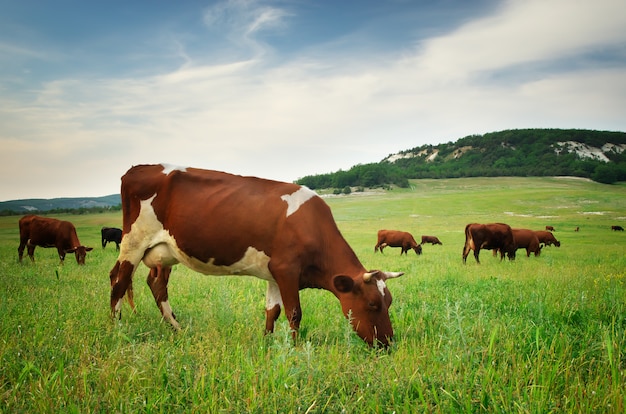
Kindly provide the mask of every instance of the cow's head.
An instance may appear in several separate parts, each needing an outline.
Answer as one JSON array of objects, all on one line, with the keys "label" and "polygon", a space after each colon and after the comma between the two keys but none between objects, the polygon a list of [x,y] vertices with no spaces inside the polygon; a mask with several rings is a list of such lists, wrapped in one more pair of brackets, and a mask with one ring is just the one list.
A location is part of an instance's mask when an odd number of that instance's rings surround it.
[{"label": "cow's head", "polygon": [[67,253],[75,253],[76,259],[78,264],[80,265],[84,265],[85,263],[86,253],[94,249],[91,247],[79,246],[65,251]]},{"label": "cow's head", "polygon": [[413,249],[416,253],[417,255],[421,255],[422,253],[422,246],[419,244],[415,246],[414,245]]},{"label": "cow's head", "polygon": [[392,272],[370,271],[354,279],[351,277],[342,275],[334,277],[333,282],[344,313],[349,319],[358,335],[370,345],[380,344],[386,347],[393,336],[393,331],[388,311],[392,301],[392,296],[385,283],[387,279],[402,276],[403,272]]}]

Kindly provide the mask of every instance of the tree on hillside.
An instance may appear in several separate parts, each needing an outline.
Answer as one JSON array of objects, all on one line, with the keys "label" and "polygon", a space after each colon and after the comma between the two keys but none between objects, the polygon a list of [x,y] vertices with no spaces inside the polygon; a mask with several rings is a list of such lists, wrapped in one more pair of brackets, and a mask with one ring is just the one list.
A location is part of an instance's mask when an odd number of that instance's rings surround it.
[{"label": "tree on hillside", "polygon": [[[405,155],[412,154],[417,155],[412,157],[404,157],[394,162],[383,161],[376,163],[355,166],[349,170],[301,178],[298,183],[314,188],[336,188],[341,189],[347,186],[375,187],[393,184],[402,187],[408,187],[408,179],[433,178],[449,178],[487,176],[544,176],[567,175],[591,178],[599,182],[612,183],[619,181],[626,181],[626,153],[614,151],[605,153],[612,163],[607,164],[598,160],[580,157],[576,154],[565,151],[556,152],[560,142],[573,141],[600,148],[607,143],[618,145],[626,145],[626,133],[601,131],[548,129],[522,129],[488,133],[483,135],[470,135],[456,141],[434,146],[429,144],[401,152]],[[432,154],[439,153],[434,159],[419,154]]]}]

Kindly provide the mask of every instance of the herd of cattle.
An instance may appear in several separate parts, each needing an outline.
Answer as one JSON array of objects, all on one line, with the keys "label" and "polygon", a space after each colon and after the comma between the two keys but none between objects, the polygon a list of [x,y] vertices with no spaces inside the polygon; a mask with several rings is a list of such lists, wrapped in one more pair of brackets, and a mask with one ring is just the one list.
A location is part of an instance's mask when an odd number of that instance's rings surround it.
[{"label": "herd of cattle", "polygon": [[[113,241],[120,253],[110,273],[111,290],[110,303],[112,317],[121,316],[121,300],[125,296],[134,312],[132,277],[141,261],[149,268],[147,282],[164,319],[178,330],[179,325],[169,303],[167,287],[172,266],[179,263],[201,273],[216,275],[252,275],[268,282],[266,298],[266,332],[272,332],[282,306],[295,336],[302,317],[299,290],[306,288],[320,288],[332,292],[340,302],[344,313],[359,336],[370,345],[388,345],[393,333],[388,311],[392,298],[385,281],[401,276],[402,272],[366,270],[339,231],[327,204],[311,190],[295,184],[234,175],[221,172],[157,164],[132,167],[122,178],[121,186],[123,229],[104,227],[101,231],[102,248]],[[471,250],[478,264],[480,249],[488,249],[514,260],[516,249],[525,248],[527,255],[539,255],[544,245],[561,245],[551,232],[514,228],[502,223],[483,224],[473,223],[466,226],[462,259],[464,263]],[[62,264],[67,253],[74,253],[78,264],[85,264],[86,253],[94,248],[82,246],[72,223],[28,214],[19,220],[20,240],[18,252],[21,263],[25,247],[33,262],[35,247],[56,247]],[[401,247],[401,256],[411,250],[420,255],[424,244],[442,245],[436,236],[422,236],[420,244],[409,232],[380,229],[374,251],[383,252],[384,247]],[[619,226],[613,226],[613,230],[624,230]]]}]

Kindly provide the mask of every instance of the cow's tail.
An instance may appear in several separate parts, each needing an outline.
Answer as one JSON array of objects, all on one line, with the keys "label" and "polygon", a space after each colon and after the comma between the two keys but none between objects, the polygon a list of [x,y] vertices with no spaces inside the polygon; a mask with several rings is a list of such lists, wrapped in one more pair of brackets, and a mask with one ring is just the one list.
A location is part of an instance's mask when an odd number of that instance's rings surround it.
[{"label": "cow's tail", "polygon": [[465,228],[465,242],[463,250],[462,259],[463,257],[463,263],[466,263],[466,259],[469,254],[470,250],[474,250],[475,249],[472,235],[470,231],[470,228],[471,224],[467,224]]}]

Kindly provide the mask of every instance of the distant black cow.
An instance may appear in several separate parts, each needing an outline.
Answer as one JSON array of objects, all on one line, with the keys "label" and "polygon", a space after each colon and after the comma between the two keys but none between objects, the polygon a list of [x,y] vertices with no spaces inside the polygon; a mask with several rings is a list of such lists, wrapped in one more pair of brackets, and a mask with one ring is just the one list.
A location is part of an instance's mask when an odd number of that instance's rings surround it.
[{"label": "distant black cow", "polygon": [[116,250],[119,250],[119,245],[122,239],[122,230],[118,228],[103,227],[101,230],[102,242],[102,248],[106,247],[107,242],[116,242]]},{"label": "distant black cow", "polygon": [[624,231],[624,228],[623,227],[618,225],[615,225],[610,228],[614,231]]}]

